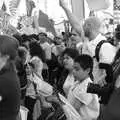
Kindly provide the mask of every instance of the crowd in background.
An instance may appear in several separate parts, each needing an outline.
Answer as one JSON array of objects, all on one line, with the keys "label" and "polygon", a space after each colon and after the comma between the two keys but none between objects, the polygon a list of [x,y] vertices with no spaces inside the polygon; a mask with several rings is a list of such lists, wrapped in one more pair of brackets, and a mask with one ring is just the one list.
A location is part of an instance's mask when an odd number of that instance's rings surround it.
[{"label": "crowd in background", "polygon": [[101,29],[102,25],[101,21],[95,16],[91,16],[85,20],[84,24],[78,20],[71,12],[68,8],[64,0],[60,0],[60,5],[65,12],[72,27],[72,31],[67,32],[63,31],[60,36],[54,36],[51,38],[44,32],[40,32],[40,29],[34,15],[33,20],[35,24],[35,29],[31,28],[31,23],[26,22],[27,26],[18,26],[24,28],[11,35],[6,34],[0,35],[0,120],[21,120],[22,113],[20,115],[20,110],[23,106],[28,109],[27,120],[120,120],[120,93],[120,73],[119,62],[114,71],[112,66],[115,61],[119,60],[120,54],[119,46],[120,34],[120,25],[118,24],[113,33],[109,33],[105,34],[101,33]]}]

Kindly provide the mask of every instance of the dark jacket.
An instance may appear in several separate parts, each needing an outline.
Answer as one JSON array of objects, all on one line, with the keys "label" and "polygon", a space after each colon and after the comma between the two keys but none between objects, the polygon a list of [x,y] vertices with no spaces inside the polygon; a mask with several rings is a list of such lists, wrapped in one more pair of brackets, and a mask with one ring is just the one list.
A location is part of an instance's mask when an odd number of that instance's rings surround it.
[{"label": "dark jacket", "polygon": [[18,114],[20,107],[20,84],[15,70],[13,68],[12,70],[13,66],[9,66],[8,68],[3,68],[0,72],[0,96],[2,96],[2,101],[0,101],[0,120],[16,120],[16,118]]},{"label": "dark jacket", "polygon": [[107,84],[101,87],[99,84],[96,84],[90,83],[87,90],[88,93],[92,93],[96,94],[101,98],[100,103],[106,105],[107,104],[112,93],[114,89],[114,85],[115,81],[113,78],[113,73],[111,65],[103,63],[100,63],[99,66],[99,68],[104,69],[106,70],[106,74],[107,74],[105,78]]},{"label": "dark jacket", "polygon": [[108,104],[103,111],[102,120],[120,120],[120,88],[118,88],[114,90],[111,96]]}]

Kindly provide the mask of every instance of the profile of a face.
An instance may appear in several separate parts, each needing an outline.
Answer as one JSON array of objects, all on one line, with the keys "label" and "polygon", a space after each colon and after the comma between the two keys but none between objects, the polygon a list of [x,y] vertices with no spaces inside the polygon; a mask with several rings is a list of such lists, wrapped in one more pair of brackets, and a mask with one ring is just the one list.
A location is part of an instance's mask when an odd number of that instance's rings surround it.
[{"label": "profile of a face", "polygon": [[74,62],[73,57],[72,59],[69,55],[65,54],[63,58],[64,59],[63,62],[65,68],[69,70],[72,70],[73,68]]}]

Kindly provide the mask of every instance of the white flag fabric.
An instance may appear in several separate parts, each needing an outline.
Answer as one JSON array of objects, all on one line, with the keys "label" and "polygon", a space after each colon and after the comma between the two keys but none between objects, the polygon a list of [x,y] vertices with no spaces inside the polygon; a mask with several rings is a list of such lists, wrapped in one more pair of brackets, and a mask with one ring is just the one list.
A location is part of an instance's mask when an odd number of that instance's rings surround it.
[{"label": "white flag fabric", "polygon": [[86,0],[88,4],[89,9],[94,11],[98,11],[103,9],[107,9],[109,7],[110,3],[110,1],[108,0]]},{"label": "white flag fabric", "polygon": [[71,0],[72,6],[72,12],[75,14],[73,15],[77,15],[76,16],[79,20],[85,17],[84,8],[84,0]]}]

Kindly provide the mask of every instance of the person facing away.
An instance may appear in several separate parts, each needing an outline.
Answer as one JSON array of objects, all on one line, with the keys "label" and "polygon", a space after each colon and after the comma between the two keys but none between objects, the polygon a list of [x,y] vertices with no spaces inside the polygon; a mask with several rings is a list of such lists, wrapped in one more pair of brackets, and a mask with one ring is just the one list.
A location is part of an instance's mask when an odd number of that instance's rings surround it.
[{"label": "person facing away", "polygon": [[83,120],[92,120],[97,118],[99,114],[99,103],[98,96],[95,94],[87,93],[87,88],[89,83],[92,83],[92,80],[90,79],[90,75],[92,71],[93,67],[93,62],[92,58],[88,55],[86,55],[84,54],[79,56],[75,59],[74,64],[74,69],[73,74],[75,78],[76,82],[75,83],[70,89],[68,95],[68,97],[67,98],[70,103],[77,111],[80,115],[82,119]]},{"label": "person facing away", "polygon": [[0,35],[0,120],[17,120],[17,118],[20,108],[20,85],[18,77],[16,71],[14,62],[17,55],[18,43],[18,41],[16,39],[6,35]]}]

